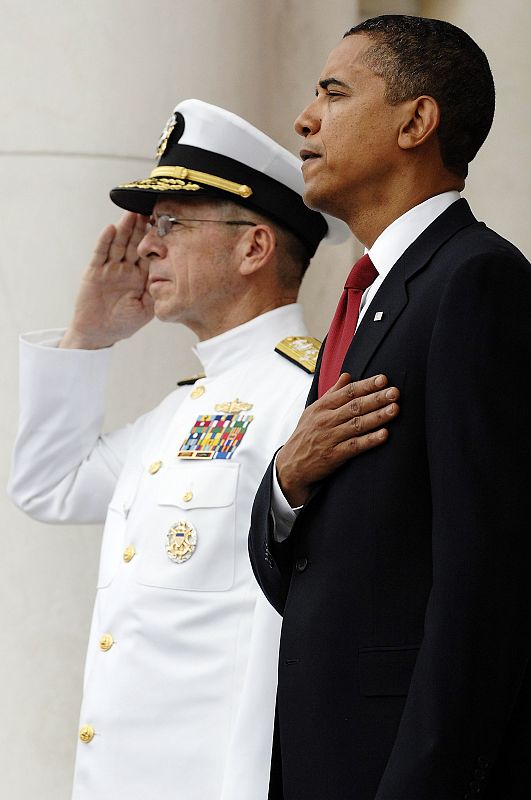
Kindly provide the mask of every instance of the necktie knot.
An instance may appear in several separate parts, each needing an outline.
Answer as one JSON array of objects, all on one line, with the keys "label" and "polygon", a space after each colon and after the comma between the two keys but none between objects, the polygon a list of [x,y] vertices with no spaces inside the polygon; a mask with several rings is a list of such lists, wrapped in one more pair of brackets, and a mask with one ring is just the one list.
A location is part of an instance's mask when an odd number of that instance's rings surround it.
[{"label": "necktie knot", "polygon": [[379,274],[372,263],[367,253],[356,262],[348,276],[345,285],[345,289],[355,289],[363,291],[369,287],[374,281]]}]

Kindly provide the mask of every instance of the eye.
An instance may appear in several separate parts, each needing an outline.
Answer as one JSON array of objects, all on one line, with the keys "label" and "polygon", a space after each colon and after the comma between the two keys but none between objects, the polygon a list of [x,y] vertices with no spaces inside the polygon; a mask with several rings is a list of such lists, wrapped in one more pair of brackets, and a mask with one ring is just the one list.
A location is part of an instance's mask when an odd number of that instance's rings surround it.
[{"label": "eye", "polygon": [[184,227],[179,219],[176,218],[169,215],[162,215],[158,218],[158,222],[159,230],[163,230],[163,235],[167,235],[169,233],[173,230],[178,230],[179,227]]}]

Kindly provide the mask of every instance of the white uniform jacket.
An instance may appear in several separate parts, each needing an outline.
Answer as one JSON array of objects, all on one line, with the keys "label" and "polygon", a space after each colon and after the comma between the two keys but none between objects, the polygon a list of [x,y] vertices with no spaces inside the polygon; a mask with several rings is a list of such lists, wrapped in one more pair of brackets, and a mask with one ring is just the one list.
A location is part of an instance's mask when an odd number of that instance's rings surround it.
[{"label": "white uniform jacket", "polygon": [[155,409],[127,428],[105,435],[100,434],[110,350],[86,351],[57,349],[58,332],[26,335],[21,342],[21,414],[9,491],[15,502],[33,517],[48,522],[95,522],[106,518],[95,607],[86,664],[81,726],[74,782],[74,800],[264,800],[267,796],[280,619],[260,595],[248,562],[247,545],[250,511],[256,490],[271,457],[292,431],[304,406],[311,376],[273,350],[285,336],[306,334],[299,305],[290,305],[274,310],[195,347],[207,377],[173,392]]}]

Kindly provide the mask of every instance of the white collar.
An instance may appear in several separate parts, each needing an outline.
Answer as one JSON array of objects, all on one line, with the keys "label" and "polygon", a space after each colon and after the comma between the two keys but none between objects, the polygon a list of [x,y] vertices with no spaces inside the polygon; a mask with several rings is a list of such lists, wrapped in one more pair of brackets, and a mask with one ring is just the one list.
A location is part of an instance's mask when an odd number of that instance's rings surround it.
[{"label": "white collar", "polygon": [[263,354],[273,352],[275,345],[282,339],[290,335],[306,335],[306,328],[303,320],[302,305],[295,303],[276,308],[219,335],[197,343],[193,350],[201,362],[204,370],[209,378],[225,372],[236,366],[240,366],[248,359],[252,360]]},{"label": "white collar", "polygon": [[378,237],[371,248],[367,251],[377,271],[382,278],[386,277],[393,266],[407,249],[434,220],[439,216],[452,204],[461,198],[459,192],[452,190],[432,197],[412,208],[392,222]]}]

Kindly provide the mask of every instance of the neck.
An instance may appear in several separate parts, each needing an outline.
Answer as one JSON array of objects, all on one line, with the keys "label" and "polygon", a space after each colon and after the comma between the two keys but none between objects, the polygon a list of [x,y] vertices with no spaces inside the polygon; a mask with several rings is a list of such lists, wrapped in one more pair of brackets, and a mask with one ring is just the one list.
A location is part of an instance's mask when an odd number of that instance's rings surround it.
[{"label": "neck", "polygon": [[465,181],[445,170],[443,175],[428,176],[425,172],[417,175],[397,176],[395,180],[376,190],[372,189],[370,196],[357,196],[343,217],[355,236],[365,247],[370,248],[382,232],[393,222],[409,210],[428,199],[444,192],[453,190],[462,191]]}]

